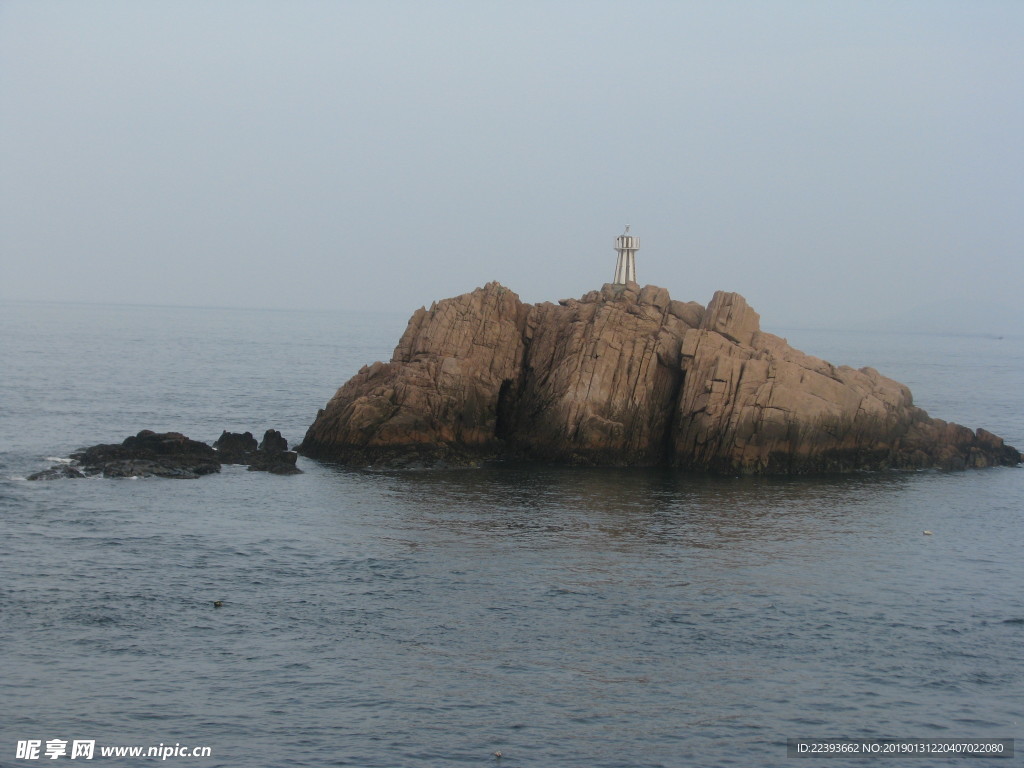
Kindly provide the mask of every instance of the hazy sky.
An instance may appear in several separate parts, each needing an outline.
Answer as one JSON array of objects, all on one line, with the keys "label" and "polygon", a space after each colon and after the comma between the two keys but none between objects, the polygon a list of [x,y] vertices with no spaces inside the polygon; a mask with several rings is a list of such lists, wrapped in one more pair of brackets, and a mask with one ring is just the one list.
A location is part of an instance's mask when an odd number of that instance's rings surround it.
[{"label": "hazy sky", "polygon": [[235,0],[144,2],[0,0],[0,298],[255,307],[377,309],[405,312],[497,279],[531,302],[579,296],[613,278],[613,239],[628,222],[639,239],[638,280],[665,286],[676,299],[708,301],[716,288],[743,292],[765,324],[837,325],[938,307],[963,317],[1018,310],[1024,281],[1024,7],[1022,0],[601,2]]}]

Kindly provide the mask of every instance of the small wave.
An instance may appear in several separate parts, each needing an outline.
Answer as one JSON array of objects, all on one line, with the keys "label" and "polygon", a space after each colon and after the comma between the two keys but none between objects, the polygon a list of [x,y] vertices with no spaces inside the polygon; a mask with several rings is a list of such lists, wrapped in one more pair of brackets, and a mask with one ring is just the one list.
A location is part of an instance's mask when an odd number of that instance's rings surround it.
[{"label": "small wave", "polygon": [[120,624],[121,622],[120,618],[115,616],[100,614],[101,615],[89,614],[80,614],[71,617],[71,620],[83,625],[90,626],[96,626],[105,627]]},{"label": "small wave", "polygon": [[59,464],[64,464],[68,465],[72,464],[74,460],[70,458],[64,457],[45,457],[45,460],[51,462]]}]

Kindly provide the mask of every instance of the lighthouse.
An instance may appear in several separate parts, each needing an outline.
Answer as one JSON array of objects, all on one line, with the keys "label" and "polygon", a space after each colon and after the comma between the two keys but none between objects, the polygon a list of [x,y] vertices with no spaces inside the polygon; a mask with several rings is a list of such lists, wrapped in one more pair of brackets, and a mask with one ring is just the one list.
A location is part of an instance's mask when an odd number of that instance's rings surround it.
[{"label": "lighthouse", "polygon": [[615,248],[618,254],[614,280],[614,284],[625,284],[629,282],[636,283],[635,255],[639,247],[639,238],[629,234],[631,226],[627,225],[624,233],[615,239]]}]

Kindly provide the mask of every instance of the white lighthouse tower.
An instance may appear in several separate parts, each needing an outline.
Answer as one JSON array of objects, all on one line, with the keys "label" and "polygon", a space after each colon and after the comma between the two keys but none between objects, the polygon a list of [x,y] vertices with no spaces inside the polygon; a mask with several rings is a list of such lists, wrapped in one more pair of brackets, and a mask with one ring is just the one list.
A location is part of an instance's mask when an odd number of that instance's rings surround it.
[{"label": "white lighthouse tower", "polygon": [[629,282],[636,283],[635,255],[639,247],[639,238],[629,234],[631,226],[627,225],[624,233],[616,238],[615,247],[618,254],[614,280],[614,284],[625,284]]}]

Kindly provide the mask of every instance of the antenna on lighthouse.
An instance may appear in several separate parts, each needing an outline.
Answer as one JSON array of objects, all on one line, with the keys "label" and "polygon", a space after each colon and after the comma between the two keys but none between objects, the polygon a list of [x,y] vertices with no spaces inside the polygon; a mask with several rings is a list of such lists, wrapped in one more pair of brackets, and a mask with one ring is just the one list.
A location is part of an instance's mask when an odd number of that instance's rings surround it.
[{"label": "antenna on lighthouse", "polygon": [[627,223],[624,233],[615,239],[615,249],[618,255],[613,284],[625,284],[631,282],[636,283],[635,256],[636,252],[639,248],[639,238],[629,234],[631,228]]}]

